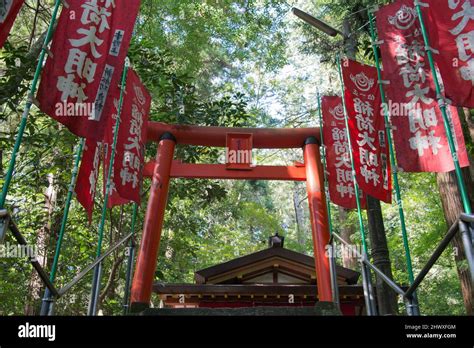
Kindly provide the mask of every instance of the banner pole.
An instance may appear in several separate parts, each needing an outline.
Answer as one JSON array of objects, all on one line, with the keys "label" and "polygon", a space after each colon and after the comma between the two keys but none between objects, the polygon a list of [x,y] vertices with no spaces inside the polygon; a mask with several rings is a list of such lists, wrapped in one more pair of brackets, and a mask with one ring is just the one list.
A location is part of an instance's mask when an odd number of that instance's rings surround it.
[{"label": "banner pole", "polygon": [[327,149],[324,140],[324,123],[322,115],[321,101],[321,97],[318,90],[317,92],[318,105],[319,123],[320,127],[321,151],[321,157],[323,166],[324,188],[326,195],[326,203],[328,215],[328,221],[329,233],[331,238],[328,245],[330,253],[329,255],[330,259],[330,267],[332,288],[332,292],[333,300],[337,307],[340,308],[340,302],[338,285],[337,280],[336,260],[337,254],[336,250],[337,248],[335,241],[332,237],[333,237],[333,227],[331,214],[330,195],[328,179],[327,166],[327,159],[326,161]]},{"label": "banner pole", "polygon": [[[372,45],[378,77],[379,90],[380,90],[382,105],[384,105],[383,110],[384,119],[391,164],[393,181],[399,214],[403,242],[407,269],[410,285],[414,284],[414,275],[411,254],[409,244],[402,198],[401,193],[398,176],[397,163],[394,148],[391,130],[390,114],[386,105],[386,96],[382,82],[383,80],[382,75],[376,34],[373,14],[370,9],[368,12]],[[413,303],[414,307],[411,309],[415,315],[420,315],[416,293],[414,293],[414,299]]]},{"label": "banner pole", "polygon": [[344,83],[343,79],[341,63],[340,54],[337,54],[337,64],[340,81],[341,85],[342,97],[341,97],[344,110],[344,114],[346,130],[346,134],[348,143],[349,153],[351,164],[354,188],[357,206],[358,218],[361,236],[363,249],[365,254],[368,255],[368,248],[367,246],[365,229],[362,214],[362,209],[360,200],[359,187],[357,182],[352,149],[351,136],[350,136],[347,110],[345,102],[344,94]]},{"label": "banner pole", "polygon": [[[135,243],[132,236],[129,243],[128,261],[127,266],[127,270],[125,288],[123,304],[123,315],[125,315],[129,312],[130,290],[131,282],[133,271],[133,262],[135,254]],[[136,220],[138,209],[138,204],[135,203],[133,206],[133,209],[131,225],[131,232],[135,235],[135,228]]]},{"label": "banner pole", "polygon": [[[77,147],[75,155],[75,159],[74,166],[72,172],[71,180],[68,191],[65,205],[60,229],[56,246],[55,253],[51,269],[50,276],[50,281],[54,284],[55,279],[63,240],[69,214],[71,202],[73,198],[76,181],[85,141],[85,139],[81,138]],[[53,301],[50,290],[46,288],[42,301],[41,311],[40,315],[49,315],[50,311],[51,305]]]},{"label": "banner pole", "polygon": [[57,15],[60,7],[61,0],[56,0],[53,11],[51,20],[48,27],[45,39],[39,58],[34,76],[27,99],[20,123],[11,157],[0,197],[0,209],[4,208],[10,184],[12,179],[18,153],[21,145],[29,114],[32,106],[40,75],[42,71],[45,58],[47,51],[47,46],[51,39],[53,33]]},{"label": "banner pole", "polygon": [[[107,211],[107,205],[109,196],[115,155],[119,129],[120,127],[120,121],[125,90],[127,74],[129,66],[128,58],[126,58],[121,81],[121,89],[117,117],[114,130],[113,143],[109,162],[104,199],[102,210],[101,218],[98,230],[98,243],[96,253],[96,258],[100,257],[103,239],[103,235]],[[94,275],[92,283],[91,296],[89,305],[88,314],[90,316],[96,315],[100,288],[100,273],[102,267],[102,263],[99,263],[94,270]]]},{"label": "banner pole", "polygon": [[462,175],[462,171],[459,162],[458,155],[453,136],[446,107],[447,105],[442,94],[441,87],[438,77],[430,44],[420,5],[418,1],[415,1],[415,6],[417,11],[425,46],[425,51],[427,55],[435,86],[438,102],[438,104],[442,114],[444,126],[448,141],[449,146],[454,164],[459,190],[460,190],[461,198],[465,213],[470,214],[472,213],[471,205],[469,199],[465,182]]},{"label": "banner pole", "polygon": [[328,214],[328,221],[330,236],[333,232],[333,229],[331,215],[330,197],[327,171],[326,150],[326,146],[324,142],[324,136],[323,134],[324,124],[322,116],[321,101],[321,97],[318,90],[317,94],[319,115],[320,132],[320,136],[322,149],[322,159],[324,175],[324,181],[326,196],[326,202]]}]

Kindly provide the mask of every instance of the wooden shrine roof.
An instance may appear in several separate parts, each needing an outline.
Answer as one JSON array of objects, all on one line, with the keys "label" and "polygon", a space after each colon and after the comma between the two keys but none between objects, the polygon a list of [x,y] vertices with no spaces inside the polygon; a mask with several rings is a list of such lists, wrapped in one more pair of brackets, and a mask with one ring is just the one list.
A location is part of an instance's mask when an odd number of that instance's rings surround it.
[{"label": "wooden shrine roof", "polygon": [[[307,255],[286,249],[280,246],[274,246],[252,254],[241,257],[213,266],[195,272],[195,280],[197,284],[240,284],[245,277],[253,276],[274,270],[298,277],[305,283],[311,284],[315,282],[316,275],[314,258]],[[341,285],[356,285],[360,275],[360,273],[340,266],[336,266],[337,270],[338,282]]]}]

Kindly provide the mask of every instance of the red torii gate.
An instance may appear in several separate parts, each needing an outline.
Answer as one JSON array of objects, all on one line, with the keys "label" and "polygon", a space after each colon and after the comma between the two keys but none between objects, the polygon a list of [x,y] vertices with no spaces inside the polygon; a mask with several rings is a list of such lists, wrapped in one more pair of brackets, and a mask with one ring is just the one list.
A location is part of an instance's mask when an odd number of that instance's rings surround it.
[{"label": "red torii gate", "polygon": [[[163,223],[167,201],[170,178],[200,178],[217,179],[306,181],[312,230],[319,301],[333,302],[332,294],[330,269],[326,248],[329,242],[329,229],[323,177],[323,170],[320,157],[320,128],[283,129],[204,127],[184,125],[171,125],[150,121],[148,128],[148,140],[158,142],[156,160],[145,165],[145,176],[151,177],[152,181],[140,247],[131,292],[131,306],[138,309],[149,306],[156,267]],[[224,164],[188,164],[173,160],[175,144],[216,147],[227,147],[250,150],[254,148],[276,149],[303,148],[305,164],[297,163],[293,166],[252,166],[234,167]]]}]

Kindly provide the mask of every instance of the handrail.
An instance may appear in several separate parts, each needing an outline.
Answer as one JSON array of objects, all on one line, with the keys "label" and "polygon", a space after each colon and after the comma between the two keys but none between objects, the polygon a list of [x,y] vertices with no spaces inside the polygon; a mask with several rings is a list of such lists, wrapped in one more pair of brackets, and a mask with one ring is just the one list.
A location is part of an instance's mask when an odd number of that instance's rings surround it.
[{"label": "handrail", "polygon": [[462,213],[460,215],[460,220],[465,221],[463,222],[474,223],[474,214],[470,214]]},{"label": "handrail", "polygon": [[[462,213],[449,229],[447,233],[439,244],[426,264],[415,279],[412,285],[405,291],[378,268],[369,261],[366,254],[361,255],[355,247],[340,237],[337,233],[333,232],[332,236],[336,238],[351,249],[361,261],[362,265],[364,264],[372,270],[390,287],[407,301],[407,311],[409,315],[413,315],[413,312],[409,308],[411,307],[415,291],[421,283],[457,233],[460,232],[462,235],[463,244],[472,280],[474,281],[474,256],[471,231],[472,227],[466,224],[474,224],[474,215],[470,214]],[[367,283],[363,283],[364,287],[367,287]],[[364,280],[370,283],[370,278],[369,280]],[[365,294],[366,298],[370,294]]]},{"label": "handrail", "polygon": [[[59,290],[52,284],[47,273],[38,261],[37,261],[35,256],[29,256],[29,261],[37,272],[40,278],[45,285],[51,292],[54,297],[59,298],[61,297],[87,274],[91,270],[108,256],[131,238],[132,238],[135,233],[131,232],[111,247],[99,257],[95,259],[93,263],[88,266],[75,277],[67,284]],[[6,222],[13,235],[19,244],[28,248],[30,248],[26,240],[21,233],[9,213],[2,210],[0,210],[0,219]]]},{"label": "handrail", "polygon": [[391,287],[394,291],[403,296],[405,296],[405,293],[401,287],[388,277],[388,276],[375,266],[366,259],[363,262],[379,276],[383,280],[384,280],[387,285]]},{"label": "handrail", "polygon": [[130,233],[118,242],[111,247],[104,253],[100,257],[96,258],[94,262],[88,266],[71,281],[63,287],[58,291],[59,297],[63,296],[68,290],[78,282],[91,270],[104,259],[119,247],[130,239],[134,234],[134,232]]},{"label": "handrail", "polygon": [[[405,295],[405,293],[400,286],[399,286],[389,278],[378,268],[369,261],[366,255],[362,255],[358,252],[356,248],[352,247],[352,251],[354,251],[357,257],[365,264],[381,277],[394,291],[403,296]],[[335,233],[332,234],[337,238],[343,243],[348,246],[351,247],[351,245],[341,237]]]},{"label": "handrail", "polygon": [[405,294],[406,297],[410,297],[426,276],[436,262],[449,244],[450,242],[458,231],[459,218],[451,227],[428,261],[421,271],[415,279],[414,283],[408,289]]},{"label": "handrail", "polygon": [[[397,293],[405,298],[408,302],[407,307],[409,307],[413,298],[414,293],[456,234],[461,231],[463,235],[463,243],[466,250],[467,248],[466,256],[470,272],[472,278],[474,278],[474,261],[472,247],[472,238],[470,230],[465,223],[474,223],[474,215],[462,213],[452,226],[439,244],[426,264],[422,269],[411,286],[405,291],[378,268],[369,261],[366,254],[361,255],[355,247],[334,232],[332,234],[331,239],[335,237],[342,243],[350,248],[360,260],[363,265],[365,265],[373,271],[391,288]],[[132,231],[111,247],[93,262],[83,270],[67,284],[59,290],[52,284],[47,274],[34,255],[28,257],[30,262],[45,285],[56,298],[60,298],[84,277],[84,276],[113,252],[133,237],[134,233]],[[8,212],[0,210],[0,219],[9,227],[18,243],[29,248],[30,247]],[[364,287],[372,286],[369,278],[365,280]],[[364,296],[371,296],[367,291]],[[410,315],[413,313],[408,311]]]},{"label": "handrail", "polygon": [[[59,294],[57,290],[50,280],[48,275],[45,271],[41,264],[40,264],[36,258],[36,255],[27,255],[30,262],[47,288],[48,288],[55,297]],[[15,238],[19,244],[28,248],[28,250],[31,250],[26,240],[21,233],[13,220],[8,213],[1,218],[7,220],[8,226],[12,232]]]}]

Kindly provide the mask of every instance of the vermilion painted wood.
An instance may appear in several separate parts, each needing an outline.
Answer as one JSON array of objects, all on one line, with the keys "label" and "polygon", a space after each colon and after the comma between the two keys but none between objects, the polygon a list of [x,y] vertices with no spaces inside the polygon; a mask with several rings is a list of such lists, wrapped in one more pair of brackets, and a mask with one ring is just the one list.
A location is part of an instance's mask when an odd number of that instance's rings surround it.
[{"label": "vermilion painted wood", "polygon": [[[298,166],[258,166],[254,167],[250,170],[228,170],[224,164],[188,164],[174,160],[172,166],[170,176],[173,178],[198,179],[221,179],[244,180],[275,180],[298,181],[306,181],[306,172],[304,167]],[[150,177],[153,175],[153,170],[156,164],[155,160],[146,164],[144,170],[144,177]]]},{"label": "vermilion painted wood", "polygon": [[[242,170],[252,170],[252,160],[253,138],[253,134],[243,133],[228,133],[226,139],[226,155],[230,157],[226,159],[226,165],[227,169]],[[232,163],[232,154],[233,156],[237,163]],[[243,158],[238,158],[243,156]]]},{"label": "vermilion painted wood", "polygon": [[142,238],[138,255],[136,269],[133,280],[131,295],[131,303],[136,303],[149,304],[151,297],[152,289],[156,267],[162,228],[167,201],[171,169],[175,146],[175,141],[166,139],[159,143],[153,175],[153,179],[145,219]]},{"label": "vermilion painted wood", "polygon": [[309,144],[304,147],[304,156],[307,180],[307,189],[314,248],[314,255],[318,288],[319,301],[332,301],[331,281],[330,274],[329,260],[326,254],[326,247],[329,243],[329,238],[328,215],[323,182],[323,170],[320,155],[319,146],[315,144]]},{"label": "vermilion painted wood", "polygon": [[308,194],[313,237],[319,301],[332,301],[329,261],[325,254],[325,248],[329,241],[328,217],[323,182],[323,173],[318,144],[309,144],[304,147],[305,165],[299,163],[294,166],[257,166],[249,170],[229,170],[224,164],[185,164],[179,161],[173,161],[175,141],[169,139],[159,141],[162,135],[168,133],[173,135],[177,143],[200,146],[225,147],[228,133],[246,133],[252,135],[254,148],[301,148],[309,137],[320,138],[319,128],[296,129],[249,129],[193,126],[183,125],[169,125],[162,123],[150,122],[148,129],[148,140],[159,142],[156,160],[145,164],[144,175],[153,179],[145,220],[144,229],[131,292],[131,303],[148,305],[150,301],[167,199],[170,178],[192,178],[270,180],[306,181]]},{"label": "vermilion painted wood", "polygon": [[149,122],[147,136],[149,142],[153,141],[157,142],[164,133],[171,133],[176,139],[178,144],[183,144],[200,146],[221,147],[226,147],[227,133],[247,133],[253,135],[253,148],[267,148],[272,149],[295,148],[301,148],[307,138],[312,136],[319,140],[320,138],[320,128],[297,128],[277,129],[255,128],[236,128],[214,127],[206,127],[190,125],[173,125],[157,122]]}]

